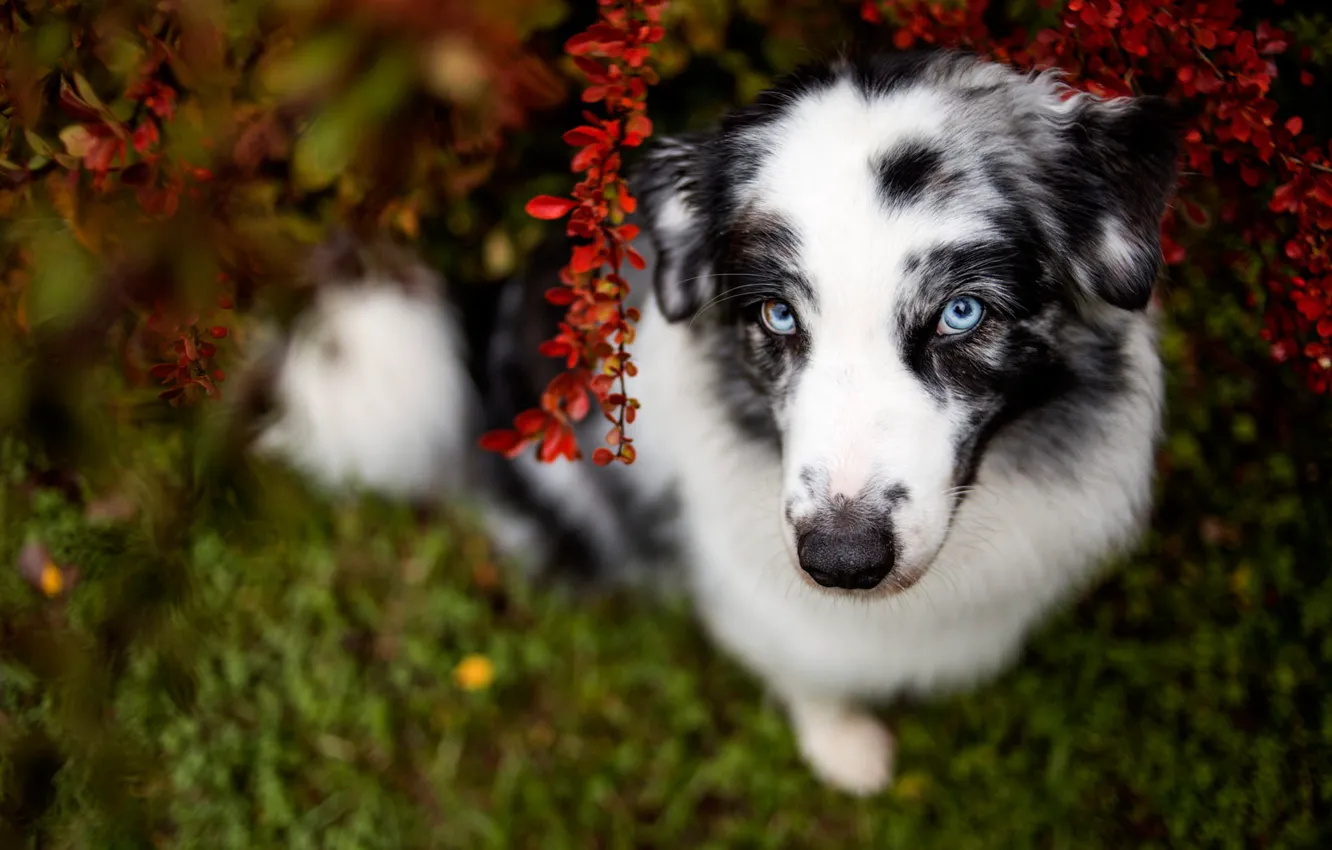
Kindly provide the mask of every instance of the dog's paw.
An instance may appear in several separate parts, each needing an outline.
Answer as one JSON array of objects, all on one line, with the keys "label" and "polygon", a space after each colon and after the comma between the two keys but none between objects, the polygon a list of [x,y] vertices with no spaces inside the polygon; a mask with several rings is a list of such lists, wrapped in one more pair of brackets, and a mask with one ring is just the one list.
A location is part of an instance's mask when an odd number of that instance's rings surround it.
[{"label": "dog's paw", "polygon": [[859,796],[868,796],[884,790],[891,783],[894,754],[894,742],[891,734],[883,724],[868,713],[846,707],[793,707],[792,718],[801,754],[816,776],[842,791]]}]

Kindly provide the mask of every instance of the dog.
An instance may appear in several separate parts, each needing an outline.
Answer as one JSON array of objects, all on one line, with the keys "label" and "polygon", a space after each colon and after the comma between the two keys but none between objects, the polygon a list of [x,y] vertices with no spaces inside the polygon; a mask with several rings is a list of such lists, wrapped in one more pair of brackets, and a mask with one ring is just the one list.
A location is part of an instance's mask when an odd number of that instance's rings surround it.
[{"label": "dog", "polygon": [[367,490],[424,507],[441,497],[457,497],[478,478],[472,447],[481,412],[456,311],[440,277],[403,248],[386,242],[369,243],[340,230],[313,251],[298,289],[306,302],[288,328],[269,322],[259,327],[256,354],[243,370],[239,422],[253,431],[249,447],[257,455],[282,460],[328,490]]},{"label": "dog", "polygon": [[[1179,129],[1172,108],[1154,96],[1102,99],[1070,89],[1052,72],[1025,73],[960,52],[924,51],[840,59],[798,70],[708,131],[663,140],[645,152],[630,182],[640,202],[649,270],[629,280],[643,313],[632,350],[640,371],[630,390],[643,403],[634,431],[639,459],[629,467],[488,458],[467,486],[485,507],[497,542],[538,571],[564,565],[588,579],[647,579],[674,563],[710,638],[764,683],[784,706],[800,753],[817,777],[847,793],[871,795],[891,783],[894,739],[870,708],[902,695],[926,695],[979,684],[1015,662],[1030,630],[1091,583],[1110,559],[1134,544],[1149,518],[1164,395],[1153,295],[1160,268],[1160,223],[1176,182]],[[472,437],[532,405],[557,364],[536,354],[559,314],[540,295],[553,279],[554,264],[500,289],[489,320],[470,330],[469,390],[459,388],[459,362],[423,363],[453,345],[427,347],[414,391],[431,395],[430,404],[381,409],[426,417],[424,430]],[[355,441],[369,464],[427,455],[362,432]],[[465,326],[441,312],[431,338],[463,339]],[[595,415],[583,426],[583,445],[596,445],[606,425]],[[310,405],[290,391],[277,393],[284,417]],[[304,464],[331,471],[346,465],[328,439],[329,457]],[[375,397],[354,382],[328,380],[328,391]],[[312,331],[288,344],[296,352],[323,337]],[[467,423],[473,395],[481,401],[481,425]],[[323,423],[331,430],[363,427],[350,419]],[[397,349],[409,341],[388,334],[376,343]]]}]

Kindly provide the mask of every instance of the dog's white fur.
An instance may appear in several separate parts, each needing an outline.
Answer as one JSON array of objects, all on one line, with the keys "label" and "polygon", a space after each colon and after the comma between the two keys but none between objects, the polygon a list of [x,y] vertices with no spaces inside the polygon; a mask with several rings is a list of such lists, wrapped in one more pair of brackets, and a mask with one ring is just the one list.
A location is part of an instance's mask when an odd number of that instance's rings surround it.
[{"label": "dog's white fur", "polygon": [[477,403],[465,365],[463,343],[455,318],[437,290],[407,291],[396,282],[371,278],[354,282],[337,282],[321,287],[278,354],[281,360],[272,394],[281,415],[261,432],[255,444],[259,453],[284,458],[326,488],[343,491],[362,488],[413,501],[432,501],[451,491],[457,491],[465,480],[463,459],[472,453],[471,424]]}]

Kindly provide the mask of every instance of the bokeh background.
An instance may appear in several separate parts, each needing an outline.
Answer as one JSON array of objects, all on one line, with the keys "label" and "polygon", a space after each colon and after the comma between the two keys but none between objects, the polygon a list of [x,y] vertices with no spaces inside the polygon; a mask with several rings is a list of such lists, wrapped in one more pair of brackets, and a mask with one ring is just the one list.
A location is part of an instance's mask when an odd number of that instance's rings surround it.
[{"label": "bokeh background", "polygon": [[[1332,189],[1326,185],[1332,24],[1318,2],[1137,3],[1132,0],[864,5],[830,0],[676,0],[666,8],[647,108],[658,135],[704,126],[790,68],[845,44],[965,43],[1022,61],[1024,44],[1060,51],[1086,82],[1177,95],[1203,126],[1172,221],[1163,302],[1171,401],[1152,533],[1088,598],[1040,631],[1018,669],[977,692],[888,710],[900,741],[898,781],[883,798],[856,802],[817,785],[800,763],[780,712],[748,677],[706,644],[681,604],[624,595],[585,597],[531,587],[495,558],[464,512],[430,518],[383,499],[324,499],[284,470],[252,462],[239,451],[234,424],[258,317],[289,317],[308,297],[301,260],[334,227],[395,235],[442,272],[462,304],[483,310],[490,284],[523,271],[535,246],[559,228],[523,213],[534,194],[567,194],[574,180],[561,134],[580,123],[582,81],[562,46],[597,19],[597,4],[556,0],[162,0],[0,1],[0,828],[2,848],[831,847],[1332,847],[1332,469],[1322,327]],[[1235,151],[1265,132],[1277,153],[1264,158]],[[1193,81],[1210,66],[1227,86],[1202,92]]]}]

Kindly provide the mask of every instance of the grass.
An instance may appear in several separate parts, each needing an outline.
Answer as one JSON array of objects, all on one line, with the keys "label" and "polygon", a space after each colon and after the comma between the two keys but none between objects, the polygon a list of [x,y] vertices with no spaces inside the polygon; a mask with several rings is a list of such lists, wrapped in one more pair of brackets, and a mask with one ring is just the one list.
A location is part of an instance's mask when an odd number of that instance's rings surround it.
[{"label": "grass", "polygon": [[[1216,370],[1237,331],[1222,316],[1193,337],[1168,336],[1175,404],[1164,458],[1161,507],[1150,539],[1094,593],[1039,632],[1017,670],[972,693],[887,710],[899,740],[898,781],[886,796],[852,801],[815,783],[800,763],[781,714],[750,678],[707,644],[681,604],[620,597],[585,599],[531,588],[490,561],[486,545],[458,518],[421,525],[407,510],[374,502],[323,505],[278,471],[209,462],[208,443],[182,424],[108,433],[117,477],[101,476],[137,503],[130,520],[89,520],[85,507],[52,489],[25,489],[36,451],[18,438],[4,441],[1,557],[12,564],[24,542],[37,539],[81,573],[66,597],[50,601],[0,563],[0,846],[22,848],[311,848],[864,847],[1015,848],[1332,846],[1332,704],[1324,673],[1332,659],[1328,472],[1324,405],[1283,410],[1268,397],[1297,399],[1250,359]],[[454,672],[471,655],[494,665],[489,686],[468,690]],[[1174,302],[1180,321],[1199,313],[1185,291]]]}]

